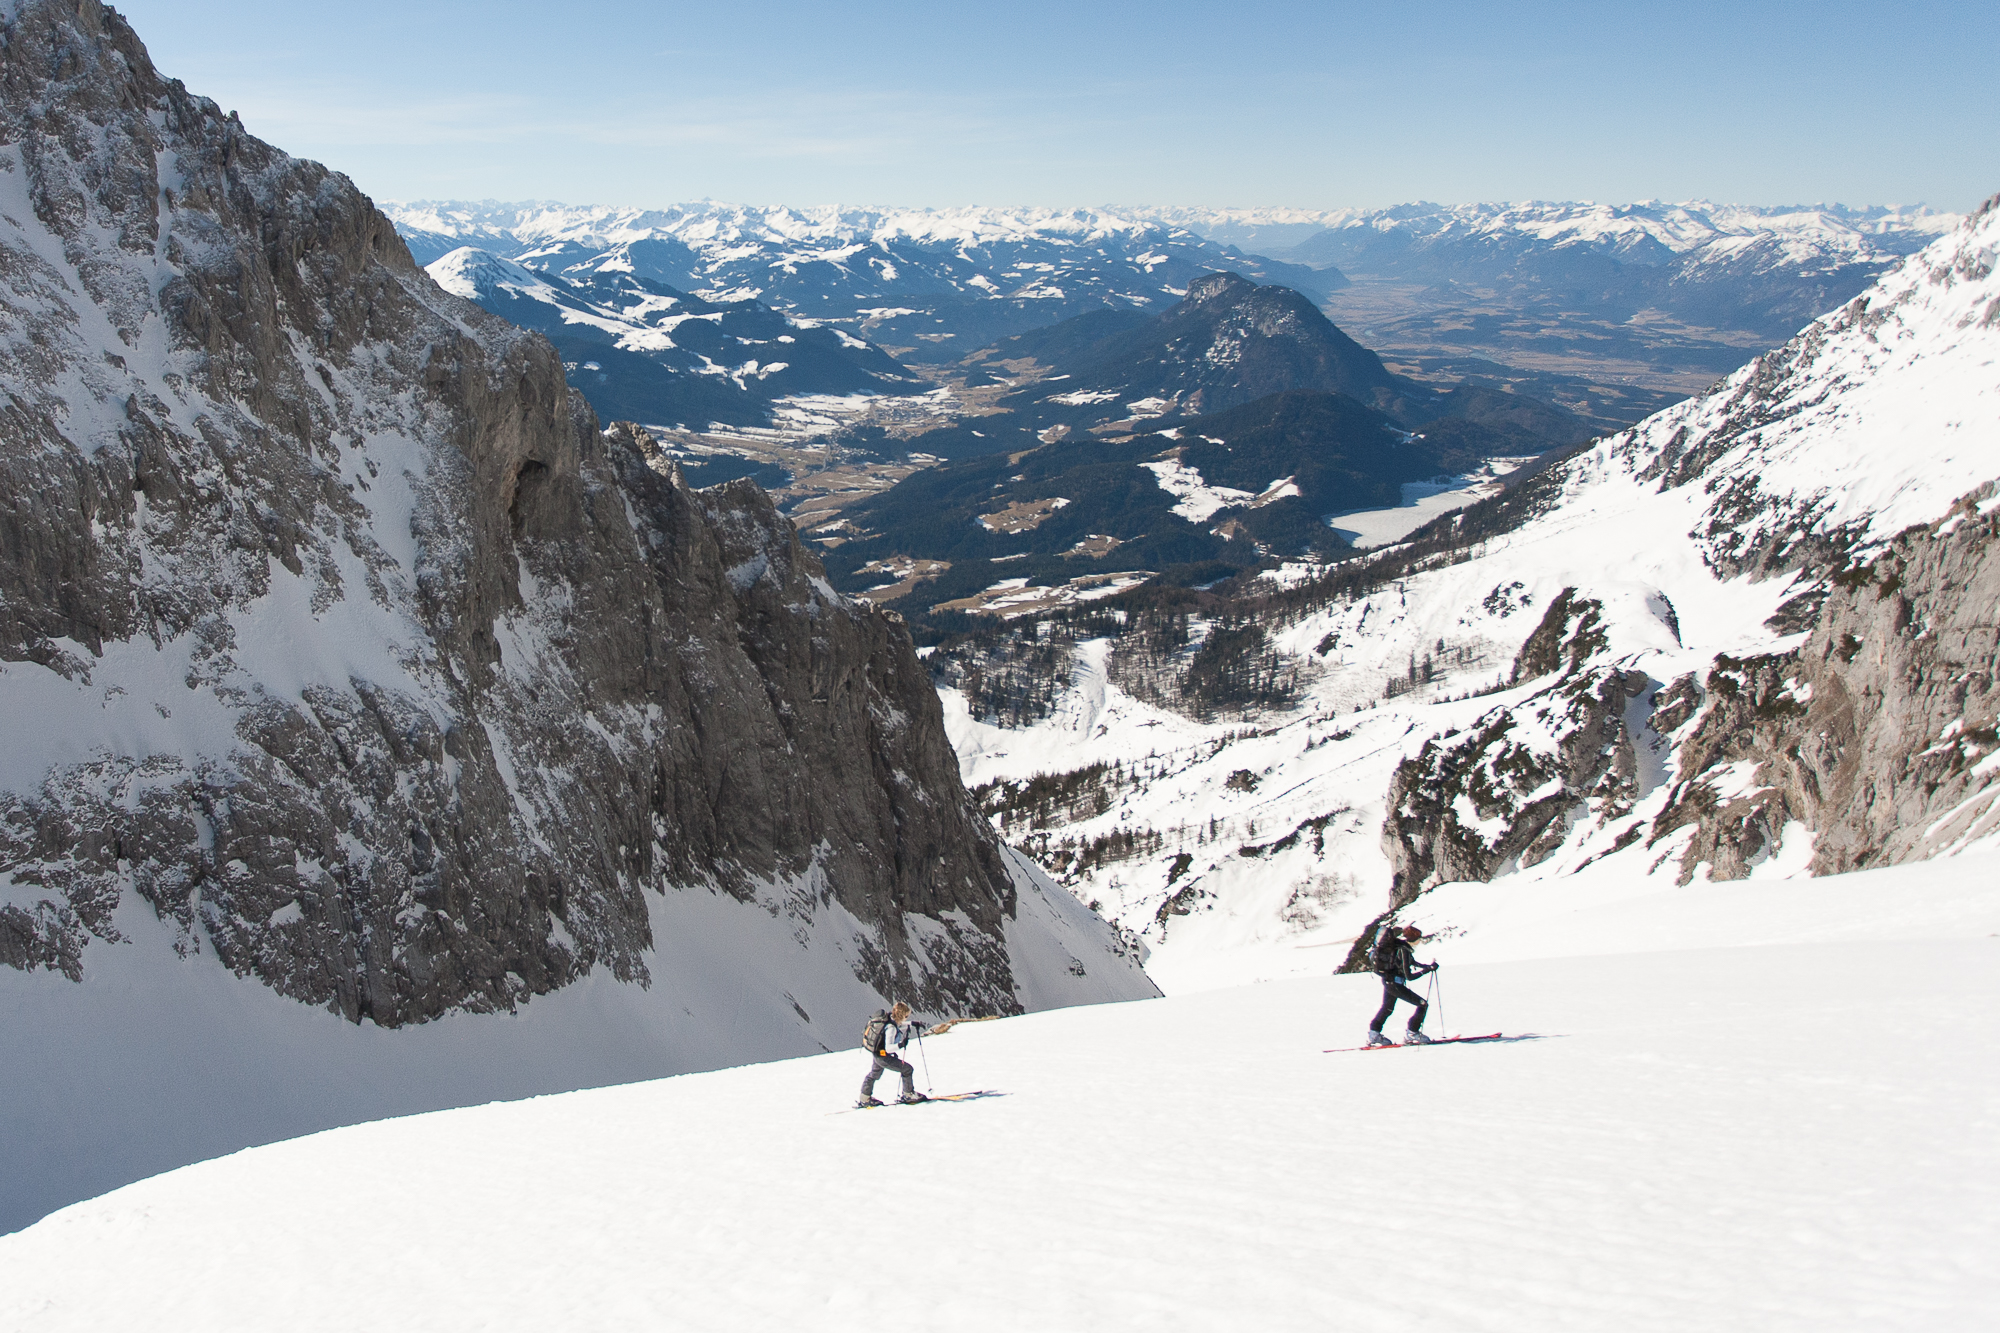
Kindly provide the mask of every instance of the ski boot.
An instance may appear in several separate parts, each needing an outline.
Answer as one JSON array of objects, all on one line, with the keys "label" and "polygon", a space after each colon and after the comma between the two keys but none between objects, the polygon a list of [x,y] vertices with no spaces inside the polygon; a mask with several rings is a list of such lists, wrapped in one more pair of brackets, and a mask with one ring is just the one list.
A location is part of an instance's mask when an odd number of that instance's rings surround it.
[{"label": "ski boot", "polygon": [[921,1093],[909,1092],[898,1097],[898,1104],[914,1104],[929,1101],[928,1097]]},{"label": "ski boot", "polygon": [[1368,1035],[1367,1047],[1382,1047],[1396,1045],[1393,1041],[1385,1036],[1381,1031],[1371,1029]]},{"label": "ski boot", "polygon": [[1406,1032],[1404,1044],[1409,1045],[1432,1044],[1433,1040],[1418,1030],[1412,1029]]},{"label": "ski boot", "polygon": [[864,1096],[855,1103],[856,1109],[862,1109],[881,1106],[885,1104],[878,1099],[872,1096]]}]

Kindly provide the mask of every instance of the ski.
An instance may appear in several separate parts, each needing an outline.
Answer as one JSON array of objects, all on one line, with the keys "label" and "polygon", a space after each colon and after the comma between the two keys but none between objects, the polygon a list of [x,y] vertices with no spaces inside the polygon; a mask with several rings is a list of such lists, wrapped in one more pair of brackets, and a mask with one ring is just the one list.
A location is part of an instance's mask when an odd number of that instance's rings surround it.
[{"label": "ski", "polygon": [[[1443,1038],[1435,1038],[1424,1044],[1435,1045],[1469,1043],[1491,1041],[1501,1039],[1504,1034],[1496,1032],[1489,1034]],[[1419,1043],[1393,1044],[1381,1046],[1365,1046],[1353,1048],[1328,1048],[1322,1053],[1342,1053],[1354,1051],[1384,1050],[1391,1049],[1406,1049]]]},{"label": "ski", "polygon": [[902,1102],[894,1099],[886,1100],[876,1107],[857,1105],[830,1114],[844,1114],[848,1111],[863,1111],[873,1109],[885,1109],[890,1107],[922,1105],[933,1102],[960,1102],[1008,1095],[1002,1091],[990,1089],[981,1089],[954,1094],[932,1094],[917,1102]]}]

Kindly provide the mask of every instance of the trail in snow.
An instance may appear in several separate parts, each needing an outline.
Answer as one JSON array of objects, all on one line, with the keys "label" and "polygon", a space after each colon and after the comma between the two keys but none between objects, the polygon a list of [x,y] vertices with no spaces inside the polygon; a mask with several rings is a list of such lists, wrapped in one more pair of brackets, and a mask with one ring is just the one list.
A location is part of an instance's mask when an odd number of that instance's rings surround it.
[{"label": "trail in snow", "polygon": [[[1560,944],[1595,954],[1480,962],[1476,931],[1440,947],[1450,1023],[1542,1038],[1405,1053],[1322,1054],[1330,1039],[1357,1039],[1377,996],[1370,977],[1317,978],[964,1026],[925,1043],[939,1088],[999,1088],[1007,1097],[838,1117],[864,1067],[858,1051],[356,1126],[192,1166],[74,1207],[0,1243],[0,1326],[29,1331],[139,1326],[231,1329],[724,1327],[732,1329],[1314,1329],[1385,1325],[1497,1331],[1972,1329],[2000,1302],[2000,1151],[2000,865],[1967,856],[1916,879],[1892,870],[1803,885],[1751,883],[1632,896],[1609,918],[1572,920]],[[1683,923],[1675,951],[1631,952],[1644,914]],[[1712,911],[1726,886],[1739,911]]]}]

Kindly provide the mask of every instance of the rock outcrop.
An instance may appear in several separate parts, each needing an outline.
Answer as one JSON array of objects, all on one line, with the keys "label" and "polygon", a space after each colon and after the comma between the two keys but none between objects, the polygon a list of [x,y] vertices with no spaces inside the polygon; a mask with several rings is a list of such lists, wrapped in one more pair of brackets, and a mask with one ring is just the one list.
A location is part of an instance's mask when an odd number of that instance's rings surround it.
[{"label": "rock outcrop", "polygon": [[[1631,707],[1650,683],[1645,673],[1590,662],[1604,650],[1602,605],[1567,588],[1557,595],[1516,658],[1514,680],[1554,677],[1549,684],[1510,706],[1493,708],[1468,727],[1427,740],[1418,754],[1398,765],[1391,780],[1382,840],[1392,871],[1388,917],[1427,889],[1445,881],[1491,879],[1513,868],[1537,864],[1562,844],[1573,823],[1586,817],[1601,825],[1630,813],[1636,793]],[[1376,932],[1373,924],[1357,937],[1343,968],[1361,971]]]},{"label": "rock outcrop", "polygon": [[[928,677],[896,619],[840,599],[763,494],[746,483],[695,493],[635,427],[600,428],[549,344],[436,287],[379,212],[345,177],[278,151],[156,69],[125,20],[93,0],[19,0],[0,32],[0,703],[24,732],[0,773],[0,962],[83,977],[86,950],[122,938],[113,916],[134,894],[176,927],[179,944],[305,1003],[387,1026],[512,1007],[597,969],[645,982],[650,895],[719,892],[796,919],[802,944],[837,932],[863,981],[936,1013],[1017,1011],[1019,949],[1053,949],[1070,972],[1084,965],[1020,925],[1017,874],[963,792]],[[1091,962],[1114,994],[1152,993],[1108,930]]]},{"label": "rock outcrop", "polygon": [[1703,864],[1714,879],[1740,878],[1794,820],[1815,832],[1813,873],[1834,873],[1933,857],[2000,828],[2000,786],[1993,785],[2000,749],[2000,526],[1990,484],[1962,501],[1942,521],[1900,533],[1871,561],[1834,573],[1810,636],[1794,651],[1746,659],[1719,658],[1698,688],[1690,678],[1677,687],[1702,710],[1681,721],[1677,785],[1648,838],[1655,843],[1686,826],[1696,830],[1680,861],[1684,883]]}]

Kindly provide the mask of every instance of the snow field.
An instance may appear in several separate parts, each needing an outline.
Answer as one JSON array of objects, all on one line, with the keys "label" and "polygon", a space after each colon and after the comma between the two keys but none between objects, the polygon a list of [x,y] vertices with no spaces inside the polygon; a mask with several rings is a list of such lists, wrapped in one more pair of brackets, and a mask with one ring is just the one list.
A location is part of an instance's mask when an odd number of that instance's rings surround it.
[{"label": "snow field", "polygon": [[[173,928],[131,894],[113,916],[124,942],[93,941],[84,953],[84,985],[53,972],[0,972],[0,1232],[26,1226],[54,1209],[186,1163],[341,1125],[847,1047],[860,1020],[884,1001],[856,975],[860,955],[880,942],[835,902],[820,903],[807,921],[786,911],[797,885],[775,885],[755,904],[697,888],[647,896],[654,947],[646,956],[650,985],[621,984],[603,969],[509,1013],[459,1014],[397,1029],[350,1023],[226,971],[208,954],[176,955]],[[1028,1008],[1096,1002],[1118,995],[1123,969],[1106,957],[1104,927],[1031,865],[1016,857],[1017,916],[1005,925],[1019,999]],[[938,927],[912,916],[905,926],[920,937]]]},{"label": "snow field", "polygon": [[[123,1326],[236,1328],[595,1328],[1314,1329],[1381,1324],[1457,1330],[1971,1329],[2000,1301],[2000,1151],[2000,894],[1990,858],[1961,858],[1920,885],[1883,872],[1843,878],[1810,917],[1790,884],[1728,884],[1744,909],[1734,917],[1655,891],[1569,931],[1570,947],[1638,948],[1639,913],[1712,923],[1681,950],[1474,963],[1459,958],[1478,937],[1444,944],[1447,1019],[1456,1030],[1518,1032],[1524,1040],[1482,1046],[1322,1054],[1358,1042],[1379,990],[1368,977],[1314,978],[962,1026],[925,1044],[939,1090],[997,1087],[1009,1095],[968,1103],[843,1113],[866,1063],[857,1051],[354,1126],[191,1166],[68,1209],[0,1243],[0,1326],[27,1331]],[[1745,915],[1766,922],[1758,944],[1732,948]],[[1865,928],[1867,940],[1790,943],[1794,939]]]}]

